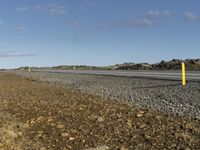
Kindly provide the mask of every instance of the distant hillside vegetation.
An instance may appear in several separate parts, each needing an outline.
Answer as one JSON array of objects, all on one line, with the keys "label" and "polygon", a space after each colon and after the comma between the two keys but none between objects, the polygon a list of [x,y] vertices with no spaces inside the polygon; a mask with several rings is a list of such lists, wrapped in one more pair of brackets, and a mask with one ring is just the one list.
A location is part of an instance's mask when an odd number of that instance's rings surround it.
[{"label": "distant hillside vegetation", "polygon": [[[164,61],[164,60],[159,63],[154,64],[144,63],[136,63],[138,64],[132,63],[127,63],[119,64],[108,66],[98,67],[100,66],[94,66],[78,65],[74,66],[70,65],[63,65],[51,67],[39,67],[41,68],[35,67],[31,67],[31,69],[46,69],[65,70],[71,70],[75,69],[80,70],[177,70],[181,69],[181,63],[184,62],[185,62],[187,71],[188,70],[200,70],[200,59],[190,59],[182,60],[178,59],[174,59],[170,61]],[[28,67],[20,67],[22,68],[17,68],[20,70],[28,70]]]},{"label": "distant hillside vegetation", "polygon": [[137,64],[131,63],[126,63],[119,65],[115,65],[114,69],[117,70],[174,70],[181,69],[181,63],[184,62],[185,62],[186,66],[186,69],[189,70],[200,70],[200,59],[188,59],[184,60],[174,59],[170,61],[162,61],[159,63],[154,64],[142,63]]}]

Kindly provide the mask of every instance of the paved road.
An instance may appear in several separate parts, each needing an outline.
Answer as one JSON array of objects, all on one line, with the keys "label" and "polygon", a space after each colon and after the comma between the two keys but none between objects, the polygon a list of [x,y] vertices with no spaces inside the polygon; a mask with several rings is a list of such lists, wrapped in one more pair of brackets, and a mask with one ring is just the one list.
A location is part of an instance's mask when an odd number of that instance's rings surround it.
[{"label": "paved road", "polygon": [[[110,70],[106,71],[98,70],[36,70],[34,71],[45,72],[60,73],[77,74],[102,75],[114,76],[127,77],[131,77],[148,78],[157,79],[174,80],[181,80],[181,71],[134,71],[122,71],[116,70],[112,71]],[[189,71],[191,72],[186,72],[186,76],[187,80],[189,80],[200,81],[200,71]]]}]

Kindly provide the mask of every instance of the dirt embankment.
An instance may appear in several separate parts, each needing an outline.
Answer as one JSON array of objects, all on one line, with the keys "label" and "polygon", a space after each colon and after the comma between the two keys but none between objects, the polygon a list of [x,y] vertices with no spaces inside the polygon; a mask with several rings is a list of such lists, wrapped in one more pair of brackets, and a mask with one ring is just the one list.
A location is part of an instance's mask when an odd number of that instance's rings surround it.
[{"label": "dirt embankment", "polygon": [[192,120],[182,117],[178,117],[165,114],[151,110],[144,109],[110,100],[106,100],[99,97],[64,88],[58,85],[35,81],[30,80],[10,74],[4,74],[0,73],[0,133],[0,149],[39,149],[43,150],[48,149],[72,149],[76,150],[97,148],[98,147],[102,149],[119,149],[123,150],[130,149],[136,149],[140,150],[145,149],[181,149],[185,150],[194,149],[200,149],[200,126],[198,121]]}]

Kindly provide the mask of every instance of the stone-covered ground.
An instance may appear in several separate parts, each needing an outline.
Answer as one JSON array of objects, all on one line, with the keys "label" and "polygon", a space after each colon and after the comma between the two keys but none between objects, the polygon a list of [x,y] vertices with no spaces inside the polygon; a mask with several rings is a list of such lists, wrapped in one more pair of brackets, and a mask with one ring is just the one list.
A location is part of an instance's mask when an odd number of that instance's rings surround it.
[{"label": "stone-covered ground", "polygon": [[198,120],[190,119],[184,117],[172,115],[149,109],[140,108],[135,105],[121,102],[114,100],[107,99],[67,88],[58,84],[41,82],[20,77],[13,74],[1,73],[0,78],[0,149],[16,149],[47,150],[45,149],[66,150],[70,149],[77,150],[86,149],[93,150],[102,149],[121,150],[134,149],[138,150],[161,149],[179,149],[181,150],[200,149],[200,125]]},{"label": "stone-covered ground", "polygon": [[200,82],[194,82],[188,81],[187,86],[182,86],[181,81],[159,80],[143,78],[114,77],[110,76],[99,76],[91,75],[71,74],[57,73],[39,72],[30,72],[32,73],[24,72],[14,72],[21,76],[37,80],[50,82],[54,82],[74,89],[78,89],[84,92],[100,96],[106,98],[122,101],[126,101],[130,103],[136,104],[145,108],[156,109],[163,112],[170,113],[177,115],[187,116],[193,118],[200,119]]}]

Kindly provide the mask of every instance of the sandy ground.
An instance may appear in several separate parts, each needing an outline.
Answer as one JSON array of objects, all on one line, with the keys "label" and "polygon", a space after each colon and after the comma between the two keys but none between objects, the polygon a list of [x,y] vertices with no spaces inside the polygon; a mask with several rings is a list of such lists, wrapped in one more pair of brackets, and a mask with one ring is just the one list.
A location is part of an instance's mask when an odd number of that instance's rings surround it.
[{"label": "sandy ground", "polygon": [[200,149],[200,125],[198,120],[192,120],[182,117],[174,116],[166,114],[153,110],[139,108],[135,106],[99,97],[65,88],[55,84],[36,81],[19,77],[13,74],[1,73],[0,76],[0,136],[0,149],[11,149],[44,150],[51,149],[60,150],[67,149],[79,150],[83,149],[94,150],[104,150],[108,149],[115,150],[123,150],[134,149],[138,150],[149,149],[179,149],[181,150]]}]

